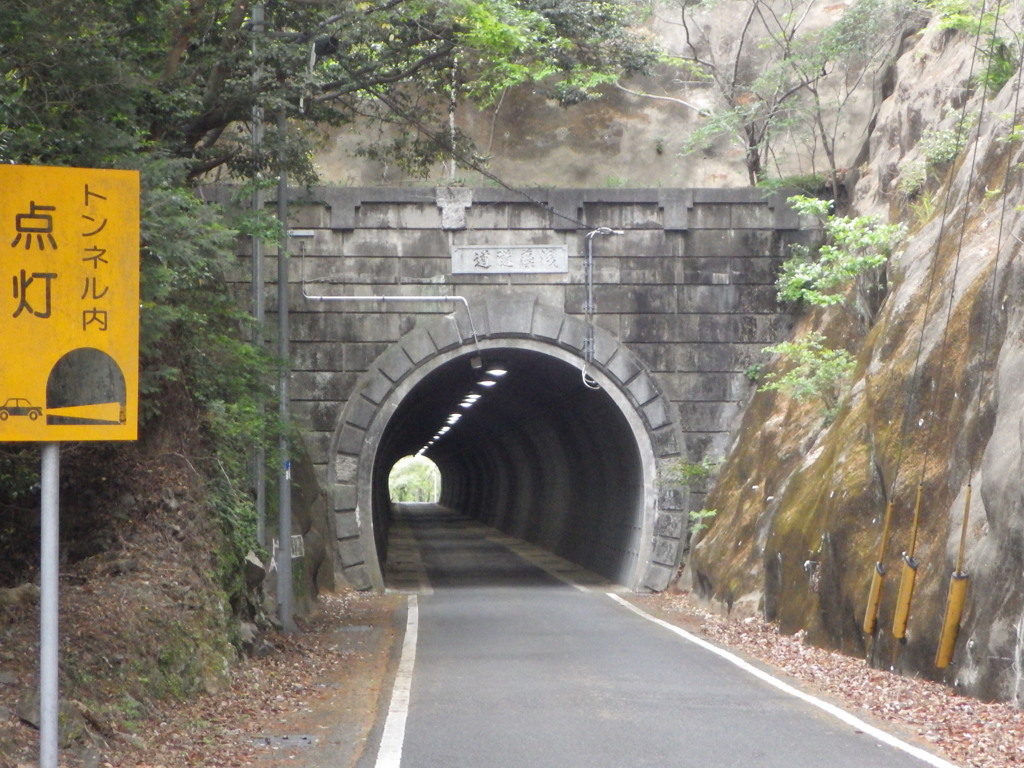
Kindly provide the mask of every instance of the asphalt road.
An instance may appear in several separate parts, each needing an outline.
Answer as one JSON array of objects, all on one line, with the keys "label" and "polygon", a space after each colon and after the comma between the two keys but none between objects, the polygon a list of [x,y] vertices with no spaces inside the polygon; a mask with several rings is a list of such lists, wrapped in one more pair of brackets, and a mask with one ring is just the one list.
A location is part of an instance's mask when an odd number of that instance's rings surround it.
[{"label": "asphalt road", "polygon": [[541,551],[433,507],[407,508],[395,539],[393,585],[410,593],[407,635],[390,710],[383,715],[359,768],[640,768],[644,766],[691,768],[792,768],[799,766],[914,768],[950,765],[895,746],[854,719],[846,722],[756,676],[734,662],[634,612],[608,594],[615,589]]}]

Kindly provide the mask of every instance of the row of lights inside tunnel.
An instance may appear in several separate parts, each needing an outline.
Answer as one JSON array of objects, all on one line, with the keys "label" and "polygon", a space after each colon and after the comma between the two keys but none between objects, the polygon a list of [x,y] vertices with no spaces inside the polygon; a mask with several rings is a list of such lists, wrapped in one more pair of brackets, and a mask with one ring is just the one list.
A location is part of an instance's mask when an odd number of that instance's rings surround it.
[{"label": "row of lights inside tunnel", "polygon": [[417,451],[416,456],[423,456],[435,445],[446,436],[461,419],[466,411],[473,407],[491,388],[495,387],[508,372],[507,367],[500,363],[493,363],[484,370],[482,360],[478,357],[473,357],[472,364],[475,369],[483,369],[484,375],[464,397],[457,406],[461,410],[456,410],[446,417],[445,422],[427,443]]}]

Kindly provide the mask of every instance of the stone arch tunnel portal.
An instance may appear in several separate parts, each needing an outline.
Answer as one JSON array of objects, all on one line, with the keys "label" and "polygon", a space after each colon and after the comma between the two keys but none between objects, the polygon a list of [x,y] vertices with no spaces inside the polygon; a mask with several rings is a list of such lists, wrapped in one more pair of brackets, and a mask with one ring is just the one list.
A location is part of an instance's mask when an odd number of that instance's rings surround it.
[{"label": "stone arch tunnel portal", "polygon": [[[763,348],[788,337],[793,318],[776,300],[776,271],[794,243],[810,248],[820,237],[788,204],[786,191],[699,189],[535,189],[528,198],[498,189],[324,187],[290,191],[289,239],[298,262],[290,271],[290,404],[303,433],[317,481],[324,485],[336,556],[332,564],[353,587],[383,589],[381,566],[388,552],[387,472],[396,459],[419,450],[443,425],[473,382],[469,360],[476,351],[503,355],[511,371],[489,399],[483,397],[428,453],[443,467],[445,501],[462,511],[556,551],[634,589],[664,590],[674,578],[688,539],[688,513],[699,506],[704,491],[672,481],[675,465],[725,454],[752,386],[744,373],[763,358]],[[257,262],[243,252],[231,278],[238,290],[250,290]],[[601,390],[586,389],[579,378],[585,355]],[[591,238],[601,230],[624,232],[622,237]],[[215,197],[229,205],[229,188],[221,187]]]},{"label": "stone arch tunnel portal", "polygon": [[654,542],[656,491],[654,450],[642,417],[615,379],[595,367],[585,380],[580,357],[559,347],[524,339],[504,339],[465,345],[431,360],[406,377],[380,408],[379,427],[368,431],[360,463],[372,465],[362,484],[369,492],[360,508],[372,511],[361,520],[372,522],[372,534],[362,533],[370,581],[379,586],[386,557],[391,504],[387,477],[397,460],[420,451],[435,462],[441,473],[441,504],[502,531],[538,545],[624,586],[641,589]]}]

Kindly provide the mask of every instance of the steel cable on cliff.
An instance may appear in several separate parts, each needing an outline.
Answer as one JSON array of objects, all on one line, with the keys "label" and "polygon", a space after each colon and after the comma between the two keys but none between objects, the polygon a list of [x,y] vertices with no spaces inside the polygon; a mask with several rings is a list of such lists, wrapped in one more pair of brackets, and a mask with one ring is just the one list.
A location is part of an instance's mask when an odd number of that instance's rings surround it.
[{"label": "steel cable on cliff", "polygon": [[[984,121],[990,80],[986,77],[983,81],[981,101],[965,187],[955,256],[950,280],[949,295],[938,353],[939,368],[931,390],[930,406],[925,412],[928,420],[921,463],[910,543],[903,557],[903,567],[893,624],[893,637],[904,643],[918,566],[915,554],[921,519],[921,505],[932,457],[933,436],[937,422],[936,413],[947,370],[947,347],[955,302],[960,265],[968,221],[969,201],[977,170],[980,139],[980,126]],[[962,131],[966,130],[969,99],[965,99],[957,129],[958,143]],[[994,45],[1002,7],[997,1],[989,46]],[[969,78],[973,79],[981,34],[980,23],[972,56]],[[940,234],[934,254],[933,273],[937,271],[943,239]],[[952,199],[952,185],[955,163],[950,169],[947,203]],[[923,345],[924,329],[923,324],[920,341]],[[984,4],[981,10],[981,19],[985,14]]]},{"label": "steel cable on cliff", "polygon": [[[915,393],[920,383],[925,334],[938,279],[938,251],[943,241],[952,207],[951,196],[947,192],[940,220],[935,256],[929,266],[924,308],[911,376],[908,381],[894,469],[887,501],[882,533],[871,583],[863,625],[864,634],[875,635],[878,629],[877,618],[885,572],[884,560],[893,517],[897,487],[909,434]],[[902,557],[903,566],[893,625],[893,637],[903,643],[918,565],[914,557],[920,524],[924,474],[918,484],[914,507],[910,542]],[[955,138],[958,145],[963,141],[969,99],[965,99],[956,128]],[[973,79],[982,32],[980,24],[975,37],[968,77],[968,83]],[[954,164],[948,171],[945,183],[951,187],[955,168]],[[948,313],[941,343],[944,350],[949,318]],[[926,440],[923,465],[927,465],[930,449]],[[957,254],[958,263],[963,240],[961,233]],[[929,420],[929,435],[934,422]],[[925,421],[921,416],[919,426]]]},{"label": "steel cable on cliff", "polygon": [[[970,456],[957,553],[948,588],[942,626],[934,660],[935,666],[940,669],[946,669],[952,660],[958,636],[969,584],[969,574],[965,568],[965,559],[976,456]],[[1013,152],[1008,148],[1001,189],[1001,202],[995,249],[995,257],[990,280],[984,339],[981,352],[982,370],[977,392],[972,432],[977,433],[980,429],[984,396],[994,375],[994,363],[991,375],[986,363],[990,354],[996,309],[1000,267],[1006,221],[1008,198],[1006,191],[1010,181]],[[1012,114],[1012,125],[1017,125],[1020,107],[1023,67],[1018,63]],[[973,444],[976,434],[968,434],[967,441],[968,448]]]},{"label": "steel cable on cliff", "polygon": [[[919,477],[909,545],[902,558],[903,565],[893,624],[893,637],[900,641],[893,649],[892,667],[895,667],[900,648],[906,643],[906,630],[918,567],[915,552],[921,520],[921,505],[931,459],[936,410],[946,372],[946,351],[952,319],[968,214],[967,203],[975,180],[980,142],[980,126],[975,136],[965,189],[963,210],[950,284],[950,294],[938,353],[939,367],[932,389],[929,408],[923,412],[929,417]],[[936,667],[945,668],[951,660],[966,597],[968,578],[963,566],[974,470],[972,458],[969,467],[959,546],[955,567],[950,579],[944,616],[935,658]],[[939,255],[951,203],[952,182],[955,169],[953,165],[947,177],[948,189],[928,283],[928,296],[918,342],[914,372],[908,387],[908,405],[919,383],[920,367],[929,308],[938,270]],[[987,357],[991,339],[999,263],[1007,205],[1005,195],[1001,207],[999,228],[982,359]],[[865,631],[877,612],[883,569],[881,561],[891,522],[891,503],[886,509],[886,519],[865,620]],[[983,82],[981,105],[976,122],[979,126],[983,123],[990,81],[987,77]],[[907,407],[901,435],[897,473],[902,459],[910,419]],[[1002,4],[997,3],[989,46],[995,46]],[[966,126],[968,100],[965,100],[957,128],[957,144]],[[972,54],[969,81],[973,78],[981,32],[980,23]],[[983,369],[974,424],[980,423],[981,395],[986,386]],[[1021,71],[1019,66],[1014,111],[1015,117],[1019,104]],[[1003,187],[1008,183],[1010,166],[1008,157]]]}]

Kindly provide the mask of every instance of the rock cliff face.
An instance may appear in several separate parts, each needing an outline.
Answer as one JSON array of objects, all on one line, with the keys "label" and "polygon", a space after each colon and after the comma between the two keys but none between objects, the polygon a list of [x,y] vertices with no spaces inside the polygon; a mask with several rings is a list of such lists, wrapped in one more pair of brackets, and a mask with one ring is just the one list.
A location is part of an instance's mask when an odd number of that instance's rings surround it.
[{"label": "rock cliff face", "polygon": [[[693,547],[688,565],[696,591],[733,611],[762,611],[789,633],[805,628],[810,641],[868,657],[873,664],[947,681],[970,695],[1024,703],[1024,306],[1021,265],[1024,149],[1018,73],[994,93],[977,84],[985,62],[968,34],[938,28],[935,21],[906,40],[876,114],[851,200],[853,214],[873,213],[908,223],[912,234],[889,270],[889,293],[870,328],[839,311],[802,317],[803,330],[815,327],[859,355],[855,378],[834,421],[826,425],[818,412],[773,393],[756,393],[706,504],[719,514]],[[951,573],[955,570],[963,533],[968,594],[952,664],[936,669],[935,658]],[[917,489],[921,490],[915,557],[919,564],[905,641],[892,637],[903,553],[912,547]],[[879,545],[886,570],[876,633],[867,636],[862,626]],[[973,126],[953,161],[938,160],[933,147],[937,137],[950,139],[959,123]],[[884,512],[893,501],[892,534],[883,541]]]}]

